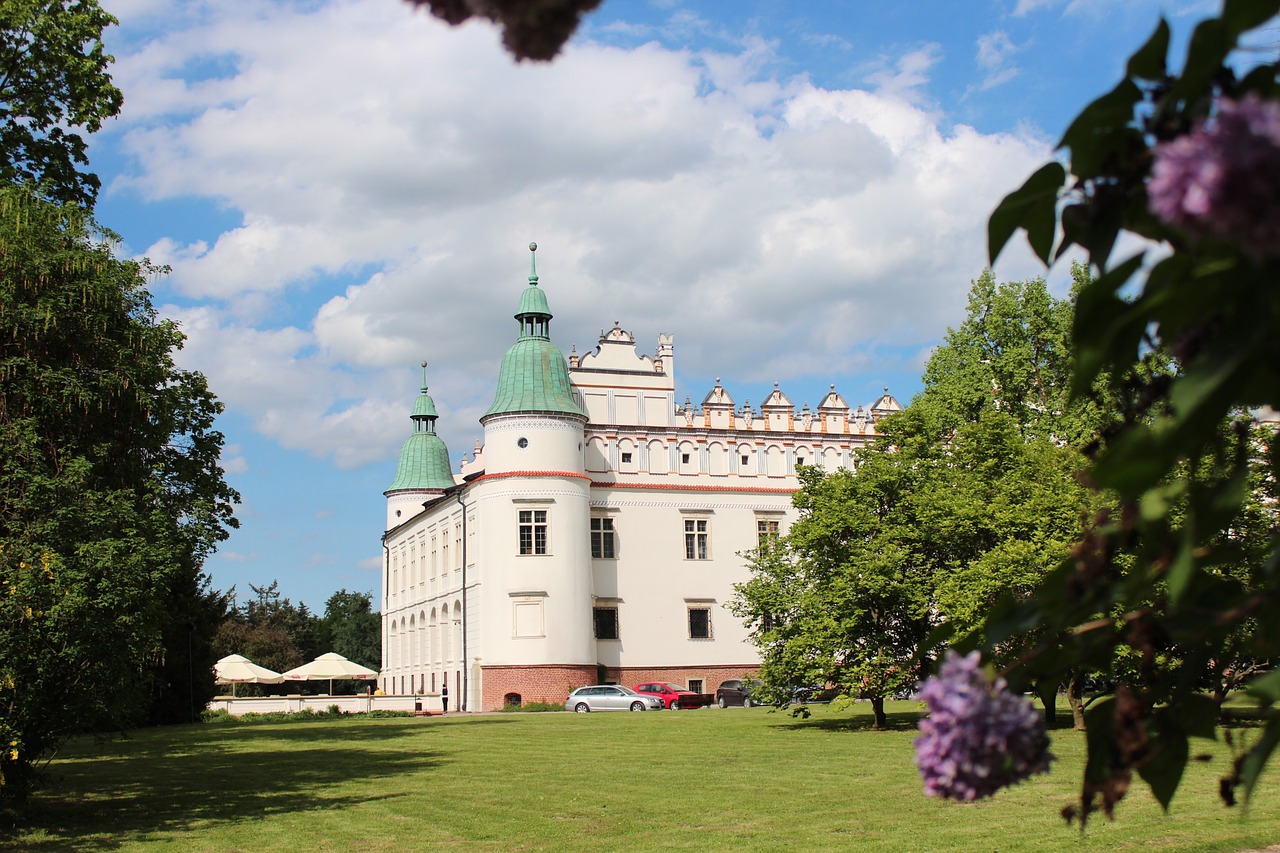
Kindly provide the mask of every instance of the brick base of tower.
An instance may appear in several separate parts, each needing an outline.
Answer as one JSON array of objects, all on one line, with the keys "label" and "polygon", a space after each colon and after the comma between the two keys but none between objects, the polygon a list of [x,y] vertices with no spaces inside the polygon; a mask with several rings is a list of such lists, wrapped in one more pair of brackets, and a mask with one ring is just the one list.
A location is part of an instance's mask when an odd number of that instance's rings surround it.
[{"label": "brick base of tower", "polygon": [[648,681],[661,681],[687,685],[692,681],[702,680],[702,692],[713,693],[724,680],[740,678],[755,673],[756,665],[740,664],[736,665],[689,667],[612,667],[602,674],[598,667],[590,665],[500,666],[482,666],[483,687],[480,710],[497,710],[516,701],[522,704],[533,702],[563,703],[571,691],[577,687],[605,682],[622,684],[629,687]]},{"label": "brick base of tower", "polygon": [[730,679],[737,679],[752,676],[759,667],[754,664],[738,664],[694,667],[609,667],[607,680],[631,687],[647,682],[670,682],[682,686],[686,686],[695,681],[702,681],[701,693],[714,693],[723,681]]},{"label": "brick base of tower", "polygon": [[[541,702],[563,704],[571,691],[581,686],[599,683],[598,668],[594,665],[545,665],[541,666],[481,666],[483,687],[481,699],[482,710],[498,710],[515,700],[522,703]],[[508,697],[519,697],[518,701]]]}]

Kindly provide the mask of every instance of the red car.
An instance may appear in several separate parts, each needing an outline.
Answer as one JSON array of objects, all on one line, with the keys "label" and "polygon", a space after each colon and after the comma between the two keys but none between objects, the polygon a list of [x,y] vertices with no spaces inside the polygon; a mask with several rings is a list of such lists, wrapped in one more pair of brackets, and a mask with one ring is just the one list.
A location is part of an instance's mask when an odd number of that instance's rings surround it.
[{"label": "red car", "polygon": [[653,696],[661,699],[666,709],[698,708],[710,705],[714,702],[714,696],[709,694],[698,694],[676,684],[660,682],[641,683],[634,688],[637,693]]}]

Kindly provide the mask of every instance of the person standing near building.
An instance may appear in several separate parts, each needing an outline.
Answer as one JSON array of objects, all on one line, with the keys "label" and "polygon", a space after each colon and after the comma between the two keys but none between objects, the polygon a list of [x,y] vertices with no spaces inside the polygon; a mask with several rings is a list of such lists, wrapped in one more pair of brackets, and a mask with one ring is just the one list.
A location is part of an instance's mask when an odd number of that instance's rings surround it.
[{"label": "person standing near building", "polygon": [[441,698],[443,713],[447,713],[448,709],[449,695],[447,683],[443,683],[441,689]]}]

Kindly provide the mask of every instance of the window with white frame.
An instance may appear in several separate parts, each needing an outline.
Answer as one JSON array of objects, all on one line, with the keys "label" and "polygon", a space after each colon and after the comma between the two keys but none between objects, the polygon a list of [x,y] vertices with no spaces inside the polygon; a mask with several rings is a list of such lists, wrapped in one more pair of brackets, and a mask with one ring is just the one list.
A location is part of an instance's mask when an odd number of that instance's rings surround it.
[{"label": "window with white frame", "polygon": [[709,560],[709,520],[704,518],[684,518],[685,549],[685,560]]},{"label": "window with white frame", "polygon": [[591,557],[597,559],[616,559],[616,546],[614,518],[605,516],[595,516],[590,519],[591,527]]},{"label": "window with white frame", "polygon": [[518,511],[519,522],[518,527],[518,554],[523,555],[546,555],[548,551],[548,510],[530,509]]},{"label": "window with white frame", "polygon": [[757,525],[758,545],[763,546],[778,539],[780,534],[779,523],[778,519],[762,518],[757,518]]}]

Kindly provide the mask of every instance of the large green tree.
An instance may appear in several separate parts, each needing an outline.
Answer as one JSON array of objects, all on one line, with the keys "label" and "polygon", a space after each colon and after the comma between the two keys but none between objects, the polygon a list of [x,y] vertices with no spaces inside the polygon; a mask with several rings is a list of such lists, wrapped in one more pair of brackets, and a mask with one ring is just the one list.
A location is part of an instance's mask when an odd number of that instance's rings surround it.
[{"label": "large green tree", "polygon": [[802,516],[783,539],[748,556],[753,578],[739,587],[735,608],[750,624],[762,653],[762,681],[776,702],[785,701],[791,684],[818,680],[839,683],[849,695],[870,699],[878,724],[884,725],[883,698],[916,682],[933,649],[932,630],[943,622],[962,632],[978,630],[989,608],[1006,590],[1028,595],[1043,574],[1069,553],[1097,499],[1077,478],[1084,459],[1063,437],[1080,433],[1087,411],[1070,406],[1064,390],[1070,370],[1069,335],[1070,301],[1052,297],[1043,280],[999,284],[986,272],[971,287],[967,318],[949,333],[926,367],[924,388],[906,409],[877,425],[884,437],[858,455],[856,471],[803,470],[795,503]]},{"label": "large green tree", "polygon": [[[1033,624],[1040,637],[1006,675],[1014,686],[1083,666],[1105,665],[1119,654],[1132,655],[1136,669],[1112,699],[1091,708],[1088,765],[1077,812],[1082,819],[1098,808],[1111,815],[1137,773],[1166,807],[1179,786],[1193,736],[1214,737],[1215,702],[1203,693],[1205,668],[1222,676],[1234,661],[1275,661],[1280,654],[1280,530],[1273,515],[1248,522],[1251,472],[1263,469],[1273,478],[1280,461],[1280,441],[1268,436],[1269,449],[1259,455],[1248,420],[1259,410],[1280,408],[1280,119],[1280,63],[1272,53],[1236,51],[1251,31],[1261,35],[1280,11],[1280,0],[1224,0],[1221,13],[1197,25],[1182,56],[1170,67],[1170,29],[1163,19],[1125,66],[1123,80],[1079,113],[1059,143],[1064,156],[1044,166],[1001,203],[989,221],[989,251],[993,260],[1019,228],[1046,265],[1079,246],[1099,273],[1079,294],[1073,334],[1077,363],[1071,387],[1080,400],[1106,387],[1123,416],[1098,445],[1090,476],[1119,496],[1123,509],[1095,526],[1073,558],[1047,576],[1035,597],[994,608],[986,634],[989,643],[1015,642]],[[1238,785],[1248,796],[1280,741],[1280,716],[1274,716],[1222,780],[1224,799],[1231,803]],[[1280,702],[1280,671],[1264,665],[1244,685],[1264,707]],[[1173,377],[1134,370],[1154,345],[1175,353],[1179,370]],[[1222,423],[1243,415],[1225,440]],[[1172,649],[1181,665],[1164,665]],[[1267,555],[1255,564],[1245,550]]]},{"label": "large green tree", "polygon": [[118,114],[124,99],[106,70],[113,58],[105,53],[102,41],[103,30],[118,22],[94,0],[4,0],[0,5],[0,181],[7,183],[31,183],[47,198],[91,207],[101,184],[97,177],[79,167],[87,165],[86,143],[76,130],[97,131],[103,121]]},{"label": "large green tree", "polygon": [[112,241],[80,208],[47,202],[25,187],[0,187],[0,448],[0,696],[0,735],[7,746],[0,756],[5,792],[27,788],[35,766],[75,732],[128,725],[146,717],[157,670],[168,654],[161,637],[175,615],[166,606],[169,592],[184,584],[200,586],[201,565],[232,525],[236,494],[225,484],[219,462],[223,438],[213,425],[221,408],[200,374],[178,368],[173,359],[184,338],[174,323],[157,318],[144,284],[158,270],[113,256]]}]

